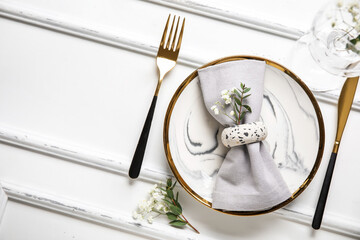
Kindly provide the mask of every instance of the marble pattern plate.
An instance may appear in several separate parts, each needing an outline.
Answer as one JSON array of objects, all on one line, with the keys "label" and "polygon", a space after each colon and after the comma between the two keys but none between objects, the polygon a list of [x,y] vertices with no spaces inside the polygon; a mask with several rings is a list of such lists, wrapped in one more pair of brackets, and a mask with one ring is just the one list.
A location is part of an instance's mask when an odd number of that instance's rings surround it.
[{"label": "marble pattern plate", "polygon": [[[322,116],[318,105],[311,92],[302,81],[286,68],[272,61],[258,57],[242,56],[235,56],[221,59],[205,65],[204,67],[228,61],[244,59],[254,59],[266,61],[265,86],[261,117],[268,129],[268,136],[265,142],[292,194],[291,198],[267,210],[247,212],[230,212],[236,215],[255,215],[270,212],[284,206],[298,196],[307,186],[315,175],[321,160],[324,144],[324,128]],[[195,198],[202,203],[211,208],[212,193],[216,176],[228,149],[223,146],[220,139],[222,128],[211,116],[205,108],[197,75],[195,70],[180,86],[174,95],[169,105],[165,119],[164,134],[164,143],[165,151],[170,167],[180,184]]]}]

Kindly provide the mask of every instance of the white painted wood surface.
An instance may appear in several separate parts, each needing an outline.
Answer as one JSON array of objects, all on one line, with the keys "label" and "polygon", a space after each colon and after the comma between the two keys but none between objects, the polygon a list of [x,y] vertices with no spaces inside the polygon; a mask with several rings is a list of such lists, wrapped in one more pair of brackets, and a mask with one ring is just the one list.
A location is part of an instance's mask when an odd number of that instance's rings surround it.
[{"label": "white painted wood surface", "polygon": [[[205,208],[180,189],[185,212],[202,234],[198,236],[188,229],[178,230],[166,225],[166,219],[157,219],[153,225],[142,222],[139,229],[130,216],[138,201],[142,199],[152,184],[171,175],[163,152],[162,139],[163,118],[170,98],[181,81],[198,66],[219,57],[238,54],[260,55],[285,64],[295,39],[308,29],[315,11],[326,1],[271,1],[248,1],[241,4],[237,1],[199,1],[151,0],[145,1],[123,0],[60,1],[22,0],[6,1],[0,0],[0,125],[0,180],[9,198],[0,227],[0,239],[91,239],[95,236],[104,239],[135,239],[151,237],[161,239],[240,239],[287,239],[291,233],[293,239],[343,239],[360,237],[359,194],[356,189],[360,164],[356,158],[356,135],[359,131],[360,112],[352,111],[339,154],[322,231],[311,231],[310,224],[335,134],[336,116],[335,96],[317,94],[326,122],[326,146],[323,162],[313,182],[305,192],[289,206],[269,215],[246,218],[227,216]],[[160,93],[141,178],[135,182],[127,179],[126,174],[156,83],[156,72],[154,58],[165,20],[169,12],[179,14],[188,18],[179,64],[167,77]],[[16,223],[15,219],[20,214],[25,217]],[[94,235],[94,228],[103,235]],[[25,220],[33,218],[38,221]]]},{"label": "white painted wood surface", "polygon": [[2,219],[5,212],[7,202],[8,198],[6,194],[1,185],[0,186],[0,225],[2,220]]}]

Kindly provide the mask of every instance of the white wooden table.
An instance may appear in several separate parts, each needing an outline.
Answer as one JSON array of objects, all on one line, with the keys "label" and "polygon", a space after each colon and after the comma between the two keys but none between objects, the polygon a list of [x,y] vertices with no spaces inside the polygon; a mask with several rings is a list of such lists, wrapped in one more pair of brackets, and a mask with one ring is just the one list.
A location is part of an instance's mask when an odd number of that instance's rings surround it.
[{"label": "white wooden table", "polygon": [[[167,106],[175,90],[187,75],[206,62],[225,56],[241,54],[263,56],[285,65],[296,40],[307,31],[316,12],[325,1],[295,0],[256,1],[174,0],[86,0],[72,1],[0,0],[0,183],[8,199],[6,204],[0,203],[5,209],[0,226],[0,239],[140,239],[152,237],[157,239],[296,239],[341,239],[360,238],[360,206],[358,144],[360,113],[356,107],[351,112],[340,150],[321,231],[314,231],[310,226],[335,135],[337,110],[333,98],[317,94],[326,125],[326,143],[323,161],[315,178],[306,191],[291,204],[271,214],[253,217],[236,217],[218,213],[203,206],[179,188],[185,215],[202,234],[197,235],[190,229],[176,229],[168,225],[166,218],[157,218],[153,224],[133,220],[131,215],[138,202],[145,197],[152,184],[165,179],[171,173],[167,165],[162,143],[163,120]],[[186,27],[178,64],[164,81],[158,101],[141,176],[137,181],[130,181],[126,175],[156,84],[157,74],[154,60],[165,21],[170,12],[186,17]]]}]

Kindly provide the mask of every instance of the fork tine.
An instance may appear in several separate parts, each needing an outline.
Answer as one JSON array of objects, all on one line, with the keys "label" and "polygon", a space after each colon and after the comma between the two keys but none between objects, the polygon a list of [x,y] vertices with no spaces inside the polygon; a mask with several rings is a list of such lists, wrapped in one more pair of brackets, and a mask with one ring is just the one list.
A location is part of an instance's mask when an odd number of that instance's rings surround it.
[{"label": "fork tine", "polygon": [[174,16],[173,20],[169,34],[168,39],[166,46],[166,49],[168,49],[170,44],[171,39],[174,25],[175,19],[176,16]]},{"label": "fork tine", "polygon": [[176,38],[177,36],[178,28],[180,20],[180,16],[179,15],[177,22],[176,29],[175,27],[175,32],[172,43],[171,50],[175,51],[175,47],[174,49],[175,45]]},{"label": "fork tine", "polygon": [[178,42],[177,44],[176,51],[179,51],[181,45],[183,34],[185,22],[185,18],[184,17],[181,29],[179,36]]},{"label": "fork tine", "polygon": [[171,14],[169,14],[165,27],[161,40],[160,45],[162,47],[164,47],[166,36],[168,26]]}]

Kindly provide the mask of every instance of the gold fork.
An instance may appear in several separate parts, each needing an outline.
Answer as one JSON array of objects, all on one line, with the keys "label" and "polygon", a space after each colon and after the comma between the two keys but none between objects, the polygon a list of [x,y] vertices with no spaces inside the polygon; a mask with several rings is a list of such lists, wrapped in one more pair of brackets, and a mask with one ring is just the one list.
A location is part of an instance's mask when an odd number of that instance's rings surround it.
[{"label": "gold fork", "polygon": [[[141,167],[143,160],[144,155],[152,121],[156,104],[157,99],[161,84],[166,74],[175,67],[179,52],[182,40],[185,21],[185,19],[183,19],[181,28],[178,39],[177,36],[180,19],[180,17],[177,18],[177,22],[174,15],[172,23],[169,33],[167,31],[171,15],[169,15],[162,37],[158,51],[156,59],[159,75],[158,83],[155,92],[148,114],[135,151],[129,171],[129,176],[132,178],[137,178],[140,172]],[[176,27],[175,30],[173,29],[176,21]],[[173,33],[175,35],[172,37]]]}]

